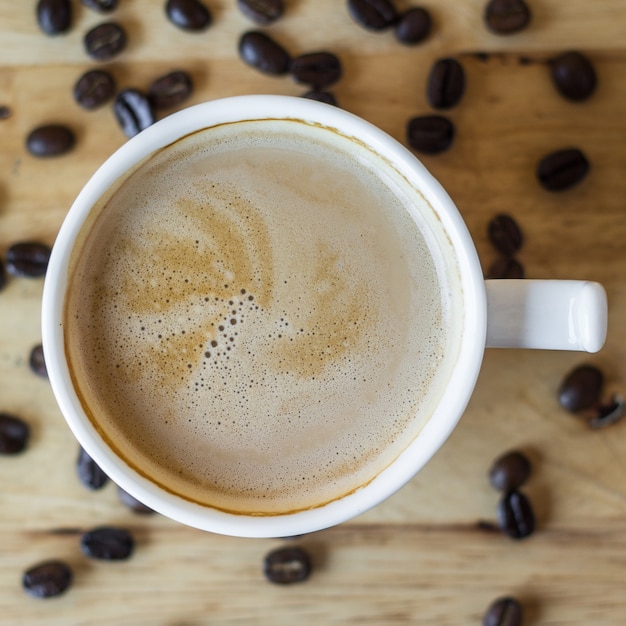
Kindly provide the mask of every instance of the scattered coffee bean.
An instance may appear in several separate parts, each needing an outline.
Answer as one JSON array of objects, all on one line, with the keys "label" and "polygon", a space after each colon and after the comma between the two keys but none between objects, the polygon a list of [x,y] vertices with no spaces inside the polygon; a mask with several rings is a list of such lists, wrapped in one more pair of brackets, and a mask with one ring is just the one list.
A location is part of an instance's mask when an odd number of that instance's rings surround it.
[{"label": "scattered coffee bean", "polygon": [[39,376],[43,378],[48,378],[48,375],[44,357],[43,347],[41,343],[32,348],[29,357],[29,365],[32,372]]},{"label": "scattered coffee bean", "polygon": [[590,168],[590,165],[588,160],[581,150],[573,148],[556,151],[547,155],[539,161],[536,172],[537,177],[540,183],[546,190],[553,191],[563,191],[568,189],[582,181],[586,176]]},{"label": "scattered coffee bean", "polygon": [[101,106],[113,97],[116,87],[115,81],[113,77],[108,71],[102,70],[91,70],[86,72],[79,78],[74,87],[73,94],[75,100],[83,109],[91,110]]},{"label": "scattered coffee bean", "polygon": [[239,54],[242,60],[247,64],[264,73],[272,75],[281,75],[286,74],[289,70],[291,62],[290,56],[284,48],[266,34],[258,31],[250,31],[243,34],[240,39],[238,47]]},{"label": "scattered coffee bean", "polygon": [[430,72],[427,83],[427,100],[432,107],[438,109],[448,109],[454,107],[460,100],[464,92],[465,86],[465,76],[463,68],[457,60],[450,58],[445,58],[437,61],[433,66]]},{"label": "scattered coffee bean", "polygon": [[509,597],[502,597],[494,601],[490,606],[484,616],[482,623],[483,626],[521,626],[523,615],[522,605],[515,598]]},{"label": "scattered coffee bean", "polygon": [[5,105],[0,105],[0,120],[8,119],[11,115],[11,110],[9,106]]},{"label": "scattered coffee bean", "polygon": [[396,39],[401,43],[411,45],[420,43],[426,39],[430,32],[432,27],[432,20],[430,14],[425,8],[419,7],[414,7],[407,10],[400,15],[394,29]]},{"label": "scattered coffee bean", "polygon": [[586,100],[592,95],[596,88],[597,78],[595,70],[590,60],[580,52],[570,51],[553,58],[549,62],[550,72],[553,83],[560,94],[566,99],[577,102]]},{"label": "scattered coffee bean", "polygon": [[110,479],[99,466],[81,446],[79,446],[79,451],[76,463],[76,469],[79,480],[83,485],[92,490],[97,490],[102,488]]},{"label": "scattered coffee bean", "polygon": [[198,0],[168,0],[165,9],[167,17],[172,24],[184,30],[194,32],[205,30],[212,24],[212,15],[207,6]]},{"label": "scattered coffee bean", "polygon": [[523,279],[525,276],[525,272],[523,267],[519,261],[511,257],[502,257],[497,259],[492,263],[487,272],[485,278],[490,279]]},{"label": "scattered coffee bean", "polygon": [[26,447],[28,443],[30,434],[30,429],[27,423],[19,417],[6,413],[0,412],[0,454],[9,455],[17,454],[23,451]]},{"label": "scattered coffee bean", "polygon": [[293,59],[290,66],[290,72],[293,78],[297,83],[309,85],[315,89],[321,89],[329,86],[335,83],[341,78],[342,72],[342,66],[338,57],[332,53],[326,52],[315,52],[301,55]]},{"label": "scattered coffee bean", "polygon": [[626,403],[623,397],[615,395],[609,403],[598,406],[596,410],[596,413],[588,422],[589,427],[593,429],[600,429],[618,422],[623,418],[626,410]]},{"label": "scattered coffee bean", "polygon": [[46,124],[32,130],[27,137],[26,142],[26,146],[29,153],[34,156],[41,157],[46,157],[59,156],[68,152],[74,147],[76,139],[73,131],[68,126],[57,124]]},{"label": "scattered coffee bean", "polygon": [[258,24],[264,26],[268,25],[278,20],[284,14],[284,5],[283,0],[237,0],[238,6],[242,13],[247,17]]},{"label": "scattered coffee bean", "polygon": [[36,8],[37,21],[41,30],[48,35],[55,35],[65,33],[70,29],[72,20],[72,8],[70,0],[38,0]]},{"label": "scattered coffee bean", "polygon": [[311,557],[303,547],[291,546],[276,549],[267,554],[264,560],[264,573],[266,577],[270,582],[278,584],[290,584],[304,581],[308,579],[311,573],[312,567]]},{"label": "scattered coffee bean", "polygon": [[21,242],[12,245],[8,250],[6,259],[7,265],[7,271],[12,275],[22,277],[35,278],[44,276],[46,272],[50,257],[51,251],[50,247],[45,244],[34,242]]},{"label": "scattered coffee bean", "polygon": [[519,227],[515,220],[507,214],[499,214],[490,220],[488,224],[488,238],[494,247],[505,256],[513,256],[521,248],[523,241],[523,236]]},{"label": "scattered coffee bean", "polygon": [[150,86],[148,90],[148,97],[154,109],[165,109],[180,105],[189,98],[193,90],[193,84],[190,76],[187,72],[180,70],[176,70],[165,75],[155,80]]},{"label": "scattered coffee bean", "polygon": [[496,459],[489,470],[489,479],[491,484],[496,490],[506,492],[517,489],[523,485],[529,478],[531,471],[531,464],[528,458],[520,451],[510,451]]},{"label": "scattered coffee bean", "polygon": [[72,581],[73,576],[71,568],[65,562],[58,560],[49,560],[40,563],[30,568],[23,574],[22,581],[23,588],[29,595],[43,599],[58,596],[68,589]]},{"label": "scattered coffee bean", "polygon": [[452,121],[445,117],[438,115],[426,115],[415,117],[409,120],[407,127],[407,143],[414,149],[419,152],[432,155],[440,153],[448,149],[451,145],[454,139],[455,129]]},{"label": "scattered coffee bean", "polygon": [[601,370],[593,365],[585,364],[576,367],[568,373],[561,383],[558,390],[558,396],[559,404],[568,411],[575,413],[592,407],[598,403],[604,382],[604,376]]},{"label": "scattered coffee bean", "polygon": [[127,42],[127,37],[125,29],[118,22],[107,22],[98,25],[87,32],[84,38],[84,46],[85,50],[90,57],[96,60],[103,61],[107,61],[113,58],[119,54],[125,49]]},{"label": "scattered coffee bean", "polygon": [[523,0],[490,0],[487,5],[485,10],[484,17],[485,22],[489,30],[495,34],[506,35],[518,32],[526,28],[530,21],[531,17],[531,13],[529,8]]},{"label": "scattered coffee bean", "polygon": [[101,560],[124,560],[130,557],[133,551],[135,542],[130,532],[122,528],[109,526],[102,526],[84,533],[81,538],[80,545],[82,552],[88,557]]},{"label": "scattered coffee bean", "polygon": [[337,100],[334,94],[328,91],[313,90],[301,95],[301,97],[314,100],[335,106],[339,106]]},{"label": "scattered coffee bean", "polygon": [[100,13],[109,13],[115,10],[118,4],[118,0],[80,0],[83,5]]},{"label": "scattered coffee bean", "polygon": [[535,517],[533,509],[530,502],[526,496],[521,492],[514,490],[504,495],[499,504],[498,509],[498,525],[503,532],[510,537],[516,539],[526,538],[534,532],[535,528]]},{"label": "scattered coffee bean", "polygon": [[128,88],[119,92],[114,100],[113,109],[117,121],[124,134],[129,138],[134,136],[154,123],[155,119],[151,104],[147,96],[135,89]]},{"label": "scattered coffee bean", "polygon": [[145,515],[149,514],[153,514],[155,511],[138,500],[133,496],[120,487],[118,485],[118,497],[121,503],[135,513]]},{"label": "scattered coffee bean", "polygon": [[393,26],[397,21],[399,17],[397,10],[391,0],[348,0],[348,5],[349,13],[356,22],[368,30],[381,31]]}]

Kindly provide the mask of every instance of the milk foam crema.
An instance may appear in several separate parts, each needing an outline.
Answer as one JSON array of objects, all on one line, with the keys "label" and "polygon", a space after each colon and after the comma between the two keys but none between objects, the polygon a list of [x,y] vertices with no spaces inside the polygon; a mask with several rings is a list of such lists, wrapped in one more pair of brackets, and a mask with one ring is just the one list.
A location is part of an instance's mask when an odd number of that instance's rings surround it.
[{"label": "milk foam crema", "polygon": [[386,162],[352,140],[328,129],[293,121],[257,121],[223,125],[187,136],[149,158],[122,181],[92,212],[71,262],[71,288],[65,302],[64,331],[68,360],[75,388],[90,419],[108,442],[127,463],[164,488],[187,499],[234,513],[261,515],[278,514],[316,507],[345,495],[370,482],[401,453],[420,431],[444,390],[460,343],[458,277],[448,269],[446,243],[425,200]]}]

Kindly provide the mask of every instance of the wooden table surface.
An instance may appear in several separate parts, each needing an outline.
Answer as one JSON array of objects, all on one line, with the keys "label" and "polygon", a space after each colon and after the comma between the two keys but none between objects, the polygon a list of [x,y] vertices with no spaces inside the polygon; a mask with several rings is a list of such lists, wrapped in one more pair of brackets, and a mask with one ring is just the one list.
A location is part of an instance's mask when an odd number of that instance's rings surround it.
[{"label": "wooden table surface", "polygon": [[[74,471],[77,446],[56,405],[47,381],[32,374],[27,363],[30,349],[40,341],[41,279],[11,278],[0,296],[0,410],[18,414],[28,421],[33,432],[28,450],[16,457],[0,457],[0,624],[200,626],[207,624],[417,624],[441,626],[479,625],[486,607],[498,596],[515,595],[525,607],[525,624],[568,625],[626,625],[626,421],[595,432],[559,407],[555,392],[567,370],[589,361],[606,372],[606,394],[626,390],[626,0],[529,0],[535,17],[526,32],[504,38],[488,33],[482,21],[483,0],[424,0],[436,24],[429,40],[416,47],[401,46],[390,33],[369,33],[352,22],[343,0],[288,0],[284,19],[265,29],[294,54],[326,49],[342,59],[345,75],[333,90],[342,107],[369,120],[403,141],[408,118],[429,112],[424,85],[433,60],[447,55],[460,59],[467,74],[467,90],[461,103],[449,113],[459,133],[449,152],[422,159],[454,197],[472,233],[485,269],[496,257],[485,235],[489,218],[503,211],[514,216],[526,234],[519,258],[530,278],[572,278],[602,281],[609,295],[609,332],[606,347],[597,354],[501,350],[487,352],[473,399],[457,430],[431,462],[416,478],[388,501],[351,522],[296,540],[312,551],[316,568],[310,581],[298,586],[277,587],[263,579],[261,564],[267,550],[293,541],[226,538],[193,530],[158,516],[137,516],[119,503],[114,484],[94,493],[81,486]],[[0,0],[0,105],[8,106],[12,115],[0,121],[0,257],[17,240],[39,240],[52,244],[66,211],[83,184],[102,161],[125,141],[109,106],[87,113],[72,101],[72,86],[81,73],[96,65],[83,52],[82,37],[90,27],[107,19],[74,1],[74,23],[68,35],[48,38],[37,29],[33,2]],[[305,90],[287,78],[267,77],[242,64],[237,55],[238,37],[255,26],[238,11],[235,0],[206,0],[214,14],[214,24],[203,34],[178,31],[165,19],[162,0],[122,0],[113,16],[129,30],[129,48],[108,65],[122,87],[146,88],[153,79],[177,67],[190,71],[197,87],[190,103],[236,94],[256,93],[301,94]],[[495,521],[498,496],[487,483],[487,471],[493,459],[512,447],[528,452],[535,470],[525,489],[535,508],[539,525],[534,536],[518,542],[486,528]],[[552,87],[545,60],[569,48],[586,52],[598,70],[599,87],[589,102],[574,104],[561,98]],[[542,190],[534,178],[535,163],[547,152],[572,145],[584,149],[593,166],[580,186],[559,194]],[[124,563],[91,562],[79,552],[80,532],[101,524],[119,524],[134,531],[138,544],[134,558]],[[63,597],[43,601],[26,596],[20,585],[23,570],[47,558],[64,558],[75,570],[74,584]],[[77,134],[73,153],[46,161],[29,156],[23,144],[30,129],[45,122],[69,123]]]}]

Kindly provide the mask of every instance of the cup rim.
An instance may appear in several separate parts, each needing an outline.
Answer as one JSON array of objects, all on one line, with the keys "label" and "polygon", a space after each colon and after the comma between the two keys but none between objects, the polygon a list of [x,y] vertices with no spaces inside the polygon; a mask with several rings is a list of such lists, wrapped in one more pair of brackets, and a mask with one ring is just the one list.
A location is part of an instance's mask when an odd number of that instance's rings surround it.
[{"label": "cup rim", "polygon": [[[166,117],[127,141],[100,166],[81,190],[65,218],[54,244],[44,284],[42,304],[42,337],[50,383],[61,412],[78,442],[111,479],[123,489],[160,513],[189,526],[221,534],[248,537],[284,537],[304,534],[335,525],[353,518],[383,501],[407,483],[431,458],[453,431],[468,403],[479,373],[485,347],[486,327],[486,300],[483,276],[475,247],[464,221],[449,195],[415,155],[388,134],[360,117],[333,106],[298,97],[266,95],[245,95],[215,100],[192,106]],[[78,234],[94,203],[131,167],[153,152],[192,132],[222,123],[270,118],[304,120],[335,128],[345,135],[357,137],[377,153],[388,159],[403,173],[408,173],[438,216],[455,249],[461,278],[465,315],[459,355],[445,393],[435,411],[419,434],[395,460],[367,485],[344,497],[320,507],[293,513],[268,516],[248,516],[225,512],[195,503],[165,491],[130,467],[109,448],[85,413],[73,387],[64,354],[63,325],[63,306],[68,285],[69,259]]]}]

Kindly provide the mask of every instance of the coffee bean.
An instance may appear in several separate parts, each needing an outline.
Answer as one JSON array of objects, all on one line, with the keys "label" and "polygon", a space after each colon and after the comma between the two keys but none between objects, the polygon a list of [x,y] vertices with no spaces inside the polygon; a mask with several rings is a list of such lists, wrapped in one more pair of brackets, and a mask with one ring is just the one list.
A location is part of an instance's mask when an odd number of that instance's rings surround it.
[{"label": "coffee bean", "polygon": [[497,490],[507,492],[517,489],[523,485],[529,478],[531,471],[531,464],[528,458],[520,451],[510,451],[496,459],[489,470],[489,479],[492,486]]},{"label": "coffee bean", "polygon": [[430,14],[425,8],[419,7],[414,7],[407,10],[400,15],[394,29],[396,39],[401,43],[411,45],[420,43],[426,39],[430,32],[432,27],[432,20]]},{"label": "coffee bean", "polygon": [[427,100],[432,107],[438,109],[449,109],[456,105],[460,100],[464,92],[465,86],[465,76],[463,68],[459,62],[451,58],[445,58],[437,61],[433,66],[430,72],[427,83]]},{"label": "coffee bean", "polygon": [[11,115],[11,110],[9,106],[5,105],[0,105],[0,120],[8,119]]},{"label": "coffee bean", "polygon": [[284,12],[284,5],[283,0],[238,0],[238,6],[242,13],[247,17],[258,24],[264,26],[271,24],[280,18]]},{"label": "coffee bean", "polygon": [[116,9],[118,4],[118,0],[80,0],[83,5],[100,13],[109,13]]},{"label": "coffee bean", "polygon": [[393,3],[389,0],[348,0],[348,7],[350,14],[355,21],[366,29],[377,31],[384,30],[394,25],[397,21],[399,17],[398,13]]},{"label": "coffee bean", "polygon": [[58,560],[49,560],[40,563],[30,568],[23,574],[22,583],[24,590],[29,594],[35,597],[43,599],[58,596],[68,589],[72,581],[73,576],[71,568],[65,562]]},{"label": "coffee bean", "polygon": [[531,13],[529,7],[521,0],[491,0],[487,5],[485,10],[484,17],[485,22],[489,30],[495,34],[506,35],[518,32],[526,28],[530,21],[531,17]]},{"label": "coffee bean", "polygon": [[165,9],[167,17],[172,24],[184,30],[195,32],[204,30],[210,26],[212,22],[212,15],[207,6],[198,0],[168,0]]},{"label": "coffee bean", "polygon": [[596,89],[597,79],[595,70],[589,59],[579,52],[569,51],[554,58],[549,61],[550,72],[553,83],[560,94],[566,99],[577,102],[583,101],[589,98]]},{"label": "coffee bean", "polygon": [[91,490],[97,490],[102,488],[108,482],[109,478],[99,466],[81,446],[79,446],[79,451],[76,463],[76,469],[79,480],[85,486]]},{"label": "coffee bean", "polygon": [[99,107],[112,98],[115,92],[116,87],[115,80],[111,74],[104,70],[91,70],[86,72],[79,78],[74,87],[73,94],[75,100],[83,109],[91,110]]},{"label": "coffee bean", "polygon": [[601,370],[593,365],[584,364],[576,367],[568,373],[561,383],[558,390],[558,399],[561,406],[567,410],[573,413],[593,407],[598,402],[604,383],[604,376]]},{"label": "coffee bean", "polygon": [[315,89],[319,89],[330,86],[335,83],[341,78],[342,72],[342,67],[339,58],[333,54],[328,52],[316,52],[301,55],[293,59],[290,68],[290,72],[294,80],[299,83],[311,85]]},{"label": "coffee bean", "polygon": [[187,72],[181,70],[177,70],[169,73],[153,81],[148,90],[148,97],[154,109],[164,109],[173,107],[179,105],[189,98],[193,90],[193,84],[191,78]]},{"label": "coffee bean", "polygon": [[100,560],[124,560],[130,557],[134,548],[134,539],[130,532],[122,528],[109,526],[103,526],[91,530],[83,534],[81,538],[80,545],[82,552],[88,557]]},{"label": "coffee bean", "polygon": [[39,376],[43,378],[48,378],[48,375],[44,357],[43,347],[41,343],[32,348],[29,357],[29,365],[32,372]]},{"label": "coffee bean", "polygon": [[540,160],[537,166],[536,174],[540,183],[546,190],[553,191],[562,191],[568,189],[582,181],[586,176],[590,168],[590,165],[588,160],[581,150],[573,148],[555,151],[549,154]]},{"label": "coffee bean", "polygon": [[529,536],[535,531],[535,517],[533,509],[530,502],[526,496],[521,492],[514,490],[504,495],[499,504],[498,509],[498,525],[503,532],[510,537],[516,539],[521,539]]},{"label": "coffee bean", "polygon": [[114,114],[120,127],[126,136],[130,138],[134,136],[154,123],[155,119],[151,104],[148,98],[138,90],[129,88],[119,92],[115,98],[113,106]]},{"label": "coffee bean", "polygon": [[138,500],[133,496],[118,486],[118,497],[121,503],[135,513],[144,515],[153,514],[155,511]]},{"label": "coffee bean", "polygon": [[438,115],[426,115],[415,117],[410,119],[407,125],[407,142],[414,149],[419,152],[432,155],[440,153],[448,149],[451,145],[454,139],[455,129],[452,121],[445,117]]},{"label": "coffee bean", "polygon": [[313,90],[302,94],[301,97],[321,102],[335,106],[339,106],[337,100],[333,93],[326,91]]},{"label": "coffee bean", "polygon": [[45,275],[49,261],[51,251],[50,247],[44,244],[35,242],[21,242],[12,245],[7,252],[7,271],[14,276],[33,278],[41,277]]},{"label": "coffee bean", "polygon": [[488,224],[488,238],[494,247],[505,256],[512,256],[521,248],[523,241],[523,236],[519,227],[515,220],[507,214],[499,214],[490,220]]},{"label": "coffee bean", "polygon": [[599,405],[595,410],[595,414],[588,422],[589,427],[593,429],[603,428],[618,422],[623,418],[626,411],[626,402],[623,397],[615,395],[611,401],[606,404]]},{"label": "coffee bean", "polygon": [[289,70],[291,62],[290,56],[284,48],[266,34],[258,31],[248,31],[241,36],[238,47],[239,54],[242,60],[247,64],[264,73],[272,75],[281,75],[286,74]]},{"label": "coffee bean", "polygon": [[38,25],[43,32],[48,35],[55,35],[65,33],[70,29],[72,20],[72,8],[70,0],[38,0],[36,7],[36,13]]},{"label": "coffee bean", "polygon": [[304,581],[308,579],[311,573],[312,567],[311,557],[303,547],[291,546],[276,549],[267,554],[264,560],[264,573],[266,577],[270,582],[278,584],[290,584]]},{"label": "coffee bean", "polygon": [[107,22],[98,25],[87,32],[84,38],[84,47],[87,53],[91,58],[102,61],[107,61],[113,58],[119,54],[125,49],[127,42],[127,37],[125,29],[118,22]]},{"label": "coffee bean", "polygon": [[523,267],[519,261],[511,257],[502,257],[497,259],[492,263],[487,272],[485,278],[490,279],[523,279],[525,276],[525,272]]},{"label": "coffee bean", "polygon": [[509,597],[501,597],[494,601],[490,606],[484,616],[482,623],[483,626],[522,626],[523,611],[522,606],[515,598]]},{"label": "coffee bean", "polygon": [[32,129],[26,140],[26,145],[27,149],[31,155],[39,157],[49,157],[62,155],[70,151],[75,146],[75,136],[73,131],[67,126],[58,124],[48,124]]},{"label": "coffee bean", "polygon": [[9,455],[17,454],[23,451],[26,447],[28,443],[30,434],[30,429],[28,425],[23,419],[7,413],[0,412],[0,454]]}]

